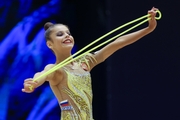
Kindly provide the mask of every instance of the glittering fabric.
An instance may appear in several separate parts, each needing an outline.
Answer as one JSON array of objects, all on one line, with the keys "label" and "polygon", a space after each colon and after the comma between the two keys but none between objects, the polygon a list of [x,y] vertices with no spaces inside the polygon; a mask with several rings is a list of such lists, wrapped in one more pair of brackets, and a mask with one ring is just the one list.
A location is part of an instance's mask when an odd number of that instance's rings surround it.
[{"label": "glittering fabric", "polygon": [[[61,119],[62,120],[93,120],[92,109],[92,93],[91,78],[90,73],[87,71],[82,70],[84,69],[78,69],[72,70],[74,69],[68,69],[64,67],[64,69],[67,74],[67,87],[63,87],[62,91],[68,95],[71,99],[72,102],[73,100],[73,104],[69,103],[70,106],[73,108],[69,110],[62,110]],[[90,59],[86,59],[88,58],[87,56],[84,60],[80,60],[79,65],[79,67],[82,62],[82,61],[86,63],[87,64],[89,60],[93,61]],[[72,108],[71,107],[67,107],[67,109],[70,108]]]}]

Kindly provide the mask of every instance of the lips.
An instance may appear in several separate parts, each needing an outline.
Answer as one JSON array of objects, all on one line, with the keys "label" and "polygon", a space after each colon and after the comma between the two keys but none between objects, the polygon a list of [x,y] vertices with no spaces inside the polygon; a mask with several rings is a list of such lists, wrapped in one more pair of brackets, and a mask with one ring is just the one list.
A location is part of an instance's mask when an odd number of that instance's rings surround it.
[{"label": "lips", "polygon": [[73,42],[69,39],[67,39],[62,42],[66,44],[72,43]]}]

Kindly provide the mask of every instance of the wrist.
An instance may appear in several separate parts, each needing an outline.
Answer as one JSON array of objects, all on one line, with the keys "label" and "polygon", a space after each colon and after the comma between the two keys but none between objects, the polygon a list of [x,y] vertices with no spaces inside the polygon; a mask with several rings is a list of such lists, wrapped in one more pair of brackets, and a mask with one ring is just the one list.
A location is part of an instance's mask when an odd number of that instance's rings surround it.
[{"label": "wrist", "polygon": [[149,26],[146,28],[149,33],[153,31],[154,31],[155,27]]}]

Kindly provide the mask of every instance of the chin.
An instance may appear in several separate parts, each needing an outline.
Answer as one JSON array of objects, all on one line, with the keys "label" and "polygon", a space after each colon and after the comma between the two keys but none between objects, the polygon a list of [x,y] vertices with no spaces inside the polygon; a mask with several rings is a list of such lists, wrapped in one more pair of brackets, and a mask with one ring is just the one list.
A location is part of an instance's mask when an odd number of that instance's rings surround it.
[{"label": "chin", "polygon": [[67,49],[71,49],[75,46],[72,44],[67,44],[69,45],[64,45],[63,48]]}]

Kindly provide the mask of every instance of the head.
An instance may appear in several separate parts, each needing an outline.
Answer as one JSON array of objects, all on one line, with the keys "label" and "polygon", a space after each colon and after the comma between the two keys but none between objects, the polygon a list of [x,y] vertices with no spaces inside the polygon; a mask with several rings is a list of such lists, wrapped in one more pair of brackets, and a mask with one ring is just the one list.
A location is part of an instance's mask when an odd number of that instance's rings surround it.
[{"label": "head", "polygon": [[46,43],[49,48],[54,52],[52,53],[60,53],[71,52],[72,49],[74,45],[74,39],[71,35],[70,31],[67,25],[61,24],[55,24],[48,22],[44,25],[45,33]]}]

